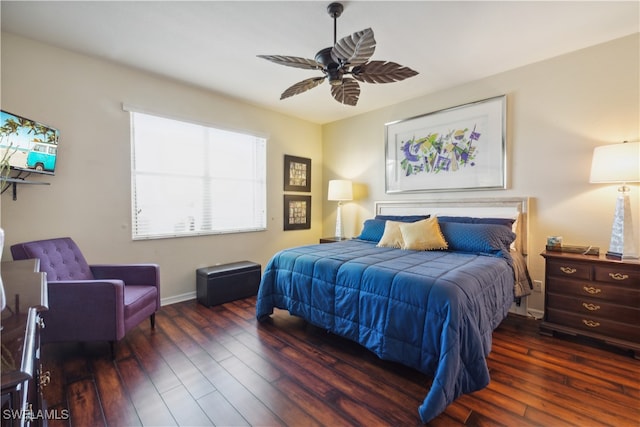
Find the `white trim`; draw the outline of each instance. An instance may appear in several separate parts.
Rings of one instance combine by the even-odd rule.
[[[247,134],[259,138],[269,139],[269,134],[255,130],[249,130],[241,128],[234,128],[227,125],[198,120],[184,116],[173,114],[160,112],[156,110],[136,106],[131,104],[127,104],[123,102],[122,105],[122,110],[129,113],[138,113],[155,116],[171,120],[180,121],[196,125],[215,128],[224,131],[226,131]]]
[[[531,317],[537,320],[543,319],[544,317],[544,311],[536,309],[528,309],[527,312],[529,317]]]
[[[197,296],[195,291],[194,291],[186,293],[161,299],[161,306],[164,306],[195,299],[196,299]]]
[[[523,316],[528,316],[528,311],[527,307],[528,297],[526,296],[521,298],[520,306],[515,303],[517,302],[513,302],[509,310],[509,313],[511,313]]]

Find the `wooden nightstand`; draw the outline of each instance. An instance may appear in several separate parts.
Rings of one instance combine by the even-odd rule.
[[[540,327],[540,333],[551,336],[555,332],[588,337],[633,351],[636,358],[640,358],[640,261],[618,261],[600,257],[559,252],[547,251],[541,254],[546,259],[544,320]]]
[[[319,243],[329,243],[338,242],[340,241],[349,240],[349,238],[343,237],[322,237],[324,238],[320,238]]]

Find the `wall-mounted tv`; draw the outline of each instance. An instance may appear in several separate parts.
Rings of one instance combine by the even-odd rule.
[[[7,152],[11,168],[22,171],[49,174],[54,174],[56,165],[59,134],[58,130],[29,119],[5,111],[0,109],[0,160]]]

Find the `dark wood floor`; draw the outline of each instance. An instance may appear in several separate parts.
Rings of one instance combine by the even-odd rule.
[[[231,426],[249,425],[332,426],[360,425],[373,426],[400,426],[421,425],[417,412],[429,386],[430,379],[414,370],[380,360],[360,346],[326,333],[283,311],[278,311],[271,322],[259,325],[254,318],[254,297],[207,309],[191,301],[163,307],[158,315],[155,331],[145,322],[127,335],[118,345],[115,362],[110,359],[108,344],[47,344],[43,346],[43,363],[53,379],[44,394],[52,413],[68,420],[49,420],[49,426],[115,426],[208,425]],[[488,360],[492,381],[486,389],[460,398],[429,425],[580,426],[640,426],[640,362],[620,351],[602,349],[575,341],[540,336],[537,332],[538,321],[510,316],[494,333],[493,350]]]

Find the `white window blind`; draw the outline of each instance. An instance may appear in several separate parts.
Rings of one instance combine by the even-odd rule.
[[[266,229],[266,139],[254,136],[156,116],[130,110],[131,120],[132,167],[132,236],[134,240],[223,233],[257,231]]]

